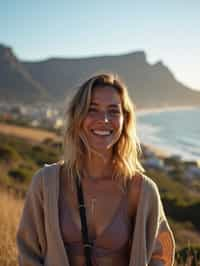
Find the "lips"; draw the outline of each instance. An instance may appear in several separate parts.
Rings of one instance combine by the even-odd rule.
[[[113,130],[91,130],[93,134],[100,136],[110,136],[112,134]]]

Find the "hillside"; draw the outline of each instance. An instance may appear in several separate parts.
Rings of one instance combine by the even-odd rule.
[[[190,105],[200,105],[200,92],[195,91],[188,88],[176,80],[172,72],[161,62],[152,65],[147,62],[145,52],[135,52],[126,55],[114,56],[108,56],[77,59],[51,59],[39,62],[24,62],[24,66],[28,69],[32,76],[47,88],[52,96],[57,100],[62,100],[64,96],[73,93],[73,88],[94,73],[106,71],[117,73],[122,77],[128,86],[130,94],[138,107],[148,108],[153,107],[175,106]]]
[[[4,123],[0,123],[0,134],[1,134],[12,137],[17,137],[25,140],[30,143],[42,142],[43,141],[46,139],[57,141],[59,140],[59,138],[55,133],[42,130],[38,129],[23,127],[15,125],[11,125]]]
[[[115,56],[101,56],[97,57],[69,59],[61,58],[51,58],[43,61],[27,62],[20,61],[15,55],[11,48],[4,45],[0,45],[0,101],[33,103],[35,102],[48,101],[57,103],[74,93],[74,88],[80,84],[84,80],[93,74],[106,71],[117,73],[121,76],[128,86],[129,91],[131,96],[138,107],[145,108],[173,106],[200,105],[200,92],[191,89],[185,86],[175,78],[173,74],[167,66],[161,61],[154,64],[149,64],[147,60],[145,52],[139,51],[127,54]]]
[[[49,100],[48,92],[46,90],[37,80],[33,79],[30,73],[26,69],[20,62],[9,47],[4,46],[0,44],[0,101],[14,102],[12,103],[18,102],[22,102],[29,103],[33,102],[37,100],[45,101]]]

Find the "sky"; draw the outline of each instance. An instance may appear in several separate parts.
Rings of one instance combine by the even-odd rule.
[[[159,0],[155,1],[143,0],[138,1],[130,0],[119,1],[115,0],[81,0],[77,1],[59,0],[28,0],[2,0],[0,3],[0,43],[11,47],[18,58],[22,60],[33,61],[43,60],[52,57],[70,58],[125,54],[138,51],[144,51],[147,57],[147,61],[152,64],[161,60],[173,73],[178,80],[191,88],[200,90],[200,0],[169,0],[165,1]]]

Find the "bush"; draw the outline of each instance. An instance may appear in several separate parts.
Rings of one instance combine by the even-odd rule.
[[[32,171],[28,170],[30,169],[23,168],[19,168],[18,166],[18,168],[10,170],[8,173],[10,177],[11,176],[13,178],[17,181],[22,182],[29,181],[32,175]]]
[[[39,166],[43,166],[46,163],[53,163],[59,160],[59,158],[58,151],[54,148],[46,147],[42,145],[38,146],[34,146],[32,149],[32,150],[29,155],[33,161],[37,163]]]
[[[10,146],[6,144],[1,144],[0,149],[0,161],[5,161],[9,162],[18,160],[20,157],[18,153],[17,153],[15,149],[14,149]]]
[[[183,262],[185,264],[183,265],[188,265],[195,266],[200,265],[197,263],[200,263],[200,246],[188,246],[190,247],[186,247],[177,252],[176,253],[176,259],[177,263],[182,265]]]

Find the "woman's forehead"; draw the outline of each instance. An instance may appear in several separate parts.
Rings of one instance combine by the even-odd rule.
[[[91,96],[91,103],[98,104],[102,104],[100,103],[112,105],[118,105],[122,104],[120,95],[119,94],[117,90],[112,86],[105,86],[103,87],[100,86],[93,88]]]

